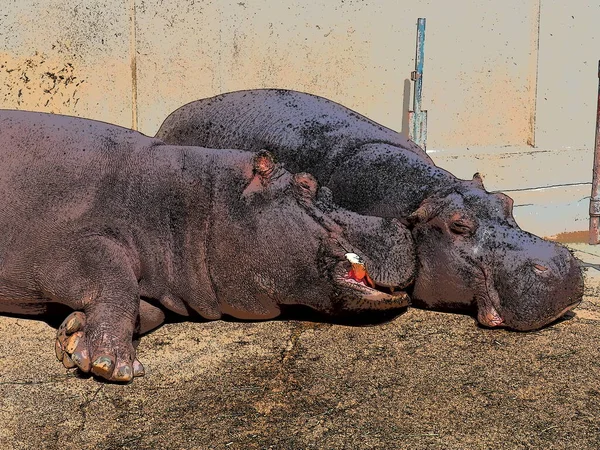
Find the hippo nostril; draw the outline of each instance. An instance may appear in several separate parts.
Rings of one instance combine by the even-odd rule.
[[[534,269],[539,272],[546,272],[548,269],[549,268],[539,264],[533,264]]]

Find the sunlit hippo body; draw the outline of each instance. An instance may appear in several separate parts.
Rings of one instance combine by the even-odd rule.
[[[405,220],[411,228],[417,250],[418,271],[412,299],[427,308],[474,308],[480,323],[487,326],[502,326],[518,330],[532,330],[552,322],[582,301],[583,279],[578,263],[565,247],[542,239],[520,229],[512,216],[512,199],[503,194],[494,194],[486,192],[478,173],[470,180],[461,180],[435,165],[423,150],[400,134],[327,99],[294,91],[266,89],[234,92],[190,103],[173,112],[160,127],[157,137],[171,144],[208,146],[212,148],[240,147],[253,150],[264,148],[269,150],[292,171],[299,170],[312,172],[320,183],[330,188],[337,203],[358,213]]]
[[[406,307],[409,297],[401,289],[413,281],[416,261],[409,230],[396,220],[364,216],[335,207],[326,189],[318,193],[315,178],[305,173],[293,175],[274,163],[269,153],[168,146],[159,141],[128,129],[84,119],[31,112],[0,111],[0,312],[19,314],[44,314],[54,302],[75,309],[59,329],[56,355],[68,367],[76,366],[110,380],[125,381],[144,373],[132,345],[132,338],[161,324],[166,311],[216,320],[225,314],[241,319],[269,319],[279,315],[281,305],[300,304],[328,314]],[[349,275],[352,264],[347,255],[366,264],[370,282]]]

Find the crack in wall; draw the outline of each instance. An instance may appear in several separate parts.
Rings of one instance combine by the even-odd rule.
[[[539,50],[540,32],[541,10],[541,0],[534,0],[533,7],[533,18],[531,28],[531,36],[528,81],[530,115],[529,120],[529,136],[527,140],[527,146],[535,147],[536,122],[537,114],[538,81],[539,75]]]
[[[532,187],[509,189],[502,189],[498,190],[490,191],[490,193],[500,193],[513,192],[534,191],[538,191],[548,189],[565,187],[580,186],[586,186],[592,184],[589,182],[577,182],[573,183],[569,183],[549,185],[536,187]]]
[[[132,130],[138,130],[138,91],[137,68],[137,38],[136,7],[135,0],[130,0],[130,60],[132,83],[132,94],[131,98],[132,118]]]

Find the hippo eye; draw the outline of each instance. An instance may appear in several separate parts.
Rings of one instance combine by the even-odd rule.
[[[549,269],[548,268],[542,265],[538,264],[533,264],[533,266],[536,272],[541,273],[545,272]]]
[[[455,221],[450,224],[450,229],[453,233],[461,235],[465,235],[472,234],[473,230],[471,226],[468,224],[462,221]]]

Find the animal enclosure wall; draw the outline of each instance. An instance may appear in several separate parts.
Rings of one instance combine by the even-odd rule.
[[[306,1],[240,0],[212,2],[196,0],[35,0],[29,1],[3,0],[0,11],[0,107],[43,111],[87,117],[135,128],[152,136],[169,112],[190,101],[233,90],[272,87],[304,91],[331,98],[395,130],[406,130],[410,95],[409,73],[414,69],[416,18],[427,17],[423,108],[429,111],[428,149],[438,163],[463,178],[482,171],[488,190],[505,190],[516,199],[515,215],[523,227],[542,235],[585,229],[594,131],[600,13],[600,4],[581,0],[431,1]]]

